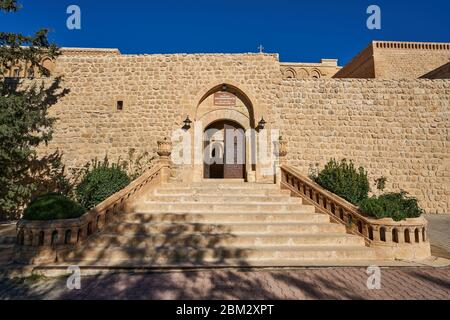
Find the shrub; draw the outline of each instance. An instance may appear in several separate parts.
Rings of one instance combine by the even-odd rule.
[[[115,164],[110,165],[106,157],[103,162],[99,163],[95,161],[92,166],[88,166],[85,171],[80,183],[76,187],[76,193],[78,201],[87,209],[93,208],[107,198],[127,186],[131,180],[127,174],[119,165]]]
[[[375,180],[375,185],[377,189],[377,190],[381,191],[385,191],[384,190],[386,186],[387,178],[383,176]]]
[[[357,205],[363,200],[367,198],[370,190],[369,182],[368,180],[367,173],[361,166],[357,171],[352,161],[347,162],[347,160],[337,161],[335,159],[331,159],[325,166],[325,168],[316,175],[311,178],[321,186],[326,189],[345,199],[355,205]]]
[[[370,216],[380,219],[389,217],[396,221],[400,221],[409,218],[418,218],[424,212],[418,205],[417,199],[412,197],[408,197],[406,192],[403,191],[399,193],[388,193],[377,197],[373,197],[363,200],[360,205],[360,210]]]
[[[119,157],[118,163],[128,174],[132,180],[136,179],[144,173],[149,167],[152,162],[155,158],[154,156],[150,156],[148,152],[137,153],[137,150],[131,147],[128,152],[128,159],[123,161]]]
[[[58,194],[53,193],[40,196],[33,200],[27,207],[24,212],[24,219],[29,220],[47,220],[70,219],[79,217],[84,214],[85,210],[82,206],[65,196]]]

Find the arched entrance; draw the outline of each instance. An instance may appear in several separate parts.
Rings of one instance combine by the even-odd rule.
[[[259,125],[258,119],[263,119],[269,120],[265,129],[270,129],[270,120],[266,115],[264,106],[257,103],[254,95],[247,95],[250,89],[246,88],[245,92],[241,89],[241,85],[227,81],[228,82],[213,84],[200,91],[191,101],[192,107],[187,114],[193,122],[190,132],[192,158],[191,167],[184,171],[183,180],[188,181],[200,182],[204,179],[218,179],[222,177],[238,177],[248,182],[269,182],[273,180],[266,174],[265,167],[258,160],[255,128]],[[211,141],[218,145],[220,141],[225,144],[225,137],[221,140],[215,137],[204,137],[207,130],[213,128],[220,130],[225,129],[225,123],[231,125],[231,129],[243,129],[245,138],[244,148],[245,160],[243,165],[234,163],[235,167],[226,165],[213,167],[209,166],[205,168],[204,157],[205,146],[211,145]],[[225,147],[210,151],[213,158],[212,152],[225,152]],[[218,126],[222,120],[222,125]]]
[[[205,128],[204,158],[203,179],[246,179],[246,140],[244,128],[236,122],[231,120],[219,120],[212,123]]]

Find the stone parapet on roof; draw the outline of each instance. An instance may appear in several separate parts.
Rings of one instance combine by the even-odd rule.
[[[374,48],[379,49],[401,49],[406,50],[404,49],[421,50],[450,50],[450,43],[425,42],[413,42],[391,41],[373,41],[372,44]]]
[[[76,48],[63,47],[61,50],[62,55],[86,55],[91,56],[116,55],[120,55],[121,53],[119,49],[115,48]]]

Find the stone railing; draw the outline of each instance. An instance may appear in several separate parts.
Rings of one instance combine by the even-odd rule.
[[[167,182],[170,176],[170,165],[168,159],[166,142],[160,142],[159,147],[164,146],[164,155],[160,157],[159,163],[132,182],[126,187],[108,198],[80,217],[75,219],[44,221],[36,221],[20,220],[17,224],[17,236],[15,250],[15,261],[21,263],[34,264],[55,262],[59,252],[72,248],[83,243],[93,235],[101,231],[110,223],[117,220],[118,214],[131,212],[133,201],[156,186],[161,184]]]
[[[409,49],[432,50],[450,50],[450,43],[440,43],[418,42],[408,42],[386,41],[374,41],[373,44],[376,48],[387,49]]]
[[[430,246],[427,236],[427,222],[424,217],[412,218],[397,222],[390,218],[378,219],[374,219],[366,216],[358,210],[358,208],[334,194],[326,190],[308,178],[304,176],[291,166],[285,165],[281,165],[281,184],[282,188],[290,190],[293,195],[301,197],[306,204],[312,205],[316,208],[316,212],[324,213],[328,214],[333,222],[344,224],[349,233],[364,237],[367,246],[375,248],[379,258],[398,259],[423,259],[430,256]]]

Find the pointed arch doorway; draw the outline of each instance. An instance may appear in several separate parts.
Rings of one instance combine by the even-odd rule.
[[[239,88],[240,84],[235,84],[228,82],[213,84],[200,91],[192,102],[196,104],[191,111],[194,119],[194,130],[191,130],[192,160],[192,166],[190,171],[186,170],[185,181],[189,181],[200,182],[205,179],[221,179],[223,172],[223,178],[240,179],[244,178],[245,182],[263,182],[265,178],[260,165],[257,161],[257,157],[256,136],[254,130],[256,127],[256,118],[260,119],[264,115],[262,106],[255,107],[253,101],[256,101],[253,95],[249,95]],[[229,125],[231,130],[244,129],[245,143],[242,143],[244,149],[245,159],[244,163],[227,163],[223,166],[210,167],[205,165],[204,161],[206,147],[211,145],[211,137],[203,137],[207,130],[215,126],[221,130],[225,130],[225,124]],[[221,140],[216,138],[216,142],[222,142],[223,146],[218,148],[215,152],[225,152],[225,137]],[[213,157],[212,150],[206,150],[207,152],[211,152],[209,157]],[[218,126],[222,121],[223,125]]]
[[[207,126],[204,133],[205,137],[204,154],[203,179],[246,179],[246,157],[247,153],[246,148],[246,140],[244,128],[238,123],[232,120],[227,119],[216,121]]]

